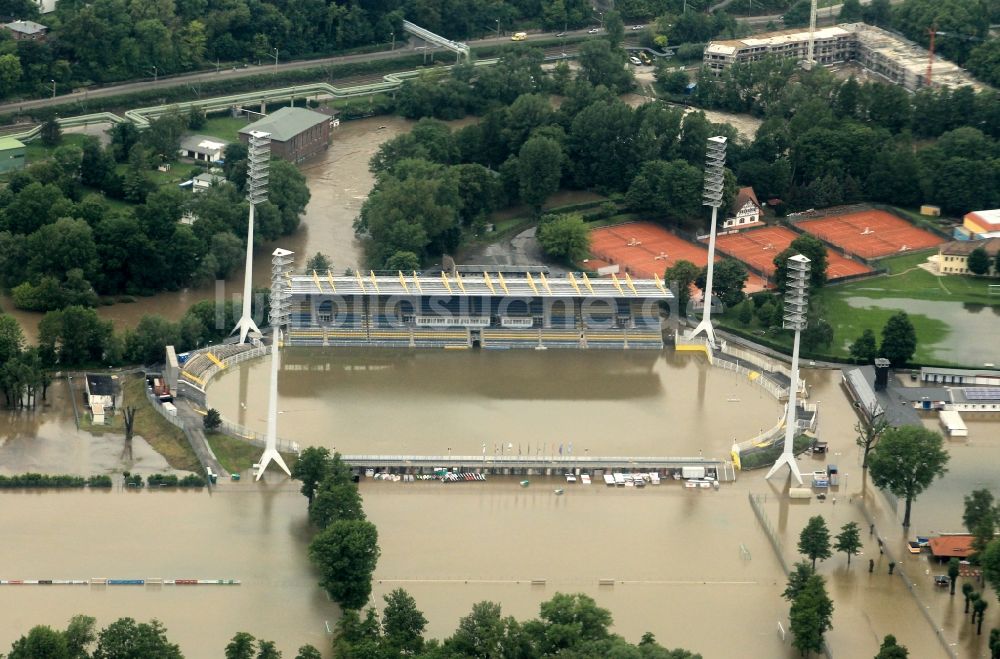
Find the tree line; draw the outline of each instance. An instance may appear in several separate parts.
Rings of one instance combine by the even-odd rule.
[[[237,142],[226,149],[226,166],[218,184],[196,194],[172,184],[157,186],[149,173],[159,164],[176,160],[181,136],[188,126],[198,127],[204,120],[204,115],[170,113],[154,120],[141,134],[132,123],[116,124],[110,131],[110,143],[104,148],[96,137],[85,136],[81,143],[55,146],[51,157],[10,175],[7,186],[0,193],[0,287],[10,290],[16,308],[39,311],[97,305],[101,296],[146,295],[225,278],[244,262],[247,206],[243,196],[246,174],[246,148]],[[290,163],[274,159],[270,168],[270,199],[257,207],[255,239],[270,240],[294,232],[310,195],[303,175]],[[55,145],[62,139],[53,121],[41,138]],[[206,170],[198,165],[191,170],[191,176]]]
[[[869,200],[910,207],[933,202],[952,215],[1000,205],[1000,98],[993,89],[923,89],[911,95],[898,86],[876,82],[860,83],[852,77],[842,81],[823,67],[793,75],[796,65],[792,60],[767,59],[757,62],[734,64],[718,76],[702,69],[692,101],[701,106],[735,112],[749,112],[765,119],[749,145],[731,145],[726,157],[742,185],[752,185],[761,199],[780,198],[789,211]]]
[[[383,143],[369,164],[377,180],[354,225],[365,244],[368,263],[374,268],[400,269],[429,262],[457,248],[465,240],[482,234],[490,211],[523,203],[538,217],[547,198],[562,187],[595,190],[621,200],[629,209],[652,214],[665,225],[695,227],[705,215],[700,199],[705,142],[711,134],[736,135],[731,126],[711,124],[702,113],[688,114],[662,103],[649,103],[634,109],[617,97],[632,87],[631,73],[624,67],[625,52],[604,39],[584,43],[575,75],[563,62],[549,75],[541,70],[541,51],[518,49],[506,52],[495,67],[456,67],[446,77],[430,76],[407,82],[400,92],[398,107],[404,116],[420,119],[411,132]],[[480,114],[482,120],[454,131],[437,119],[457,119],[468,113]],[[735,175],[727,171],[724,204],[732,200],[736,190]],[[563,97],[559,106],[554,108],[549,96],[555,92]]]

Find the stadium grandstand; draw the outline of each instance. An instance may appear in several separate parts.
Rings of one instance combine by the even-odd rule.
[[[512,348],[662,348],[661,303],[674,299],[672,293],[658,277],[651,279],[613,278],[589,279],[585,274],[551,278],[543,272],[505,270],[501,272],[444,272],[434,276],[413,273],[337,275],[313,272],[290,276],[292,311],[287,340],[290,345],[467,348],[507,349]]]

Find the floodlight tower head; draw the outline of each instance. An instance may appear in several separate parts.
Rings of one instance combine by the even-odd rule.
[[[291,296],[290,283],[290,275],[292,267],[294,252],[277,247],[272,254],[272,277],[270,295],[270,304],[269,321],[275,332],[288,325],[290,314],[290,300]]]
[[[267,188],[269,180],[270,146],[270,134],[262,131],[251,131],[248,148],[248,167],[247,200],[254,206],[267,200]]]
[[[703,196],[703,205],[718,209],[722,204],[724,180],[724,170],[726,154],[727,138],[723,136],[708,137],[707,144]]]
[[[806,329],[807,325],[806,313],[808,307],[809,279],[811,267],[810,259],[800,254],[788,258],[787,271],[786,290],[784,303],[783,328],[798,331]]]

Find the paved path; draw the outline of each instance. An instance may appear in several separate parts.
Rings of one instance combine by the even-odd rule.
[[[220,463],[210,448],[203,430],[203,416],[196,412],[187,399],[175,398],[174,403],[178,411],[178,417],[184,424],[184,431],[191,445],[203,468],[209,468],[221,478],[227,477],[229,473]]]

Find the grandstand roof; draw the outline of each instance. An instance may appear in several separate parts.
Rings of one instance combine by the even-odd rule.
[[[673,299],[673,294],[660,279],[632,279],[627,275],[623,278],[589,278],[585,276],[547,277],[543,275],[512,278],[485,274],[456,276],[443,274],[439,276],[397,275],[373,275],[335,276],[328,274],[311,273],[291,276],[291,293],[296,294],[431,296],[477,297],[488,296],[551,297],[588,297],[654,299]]]

